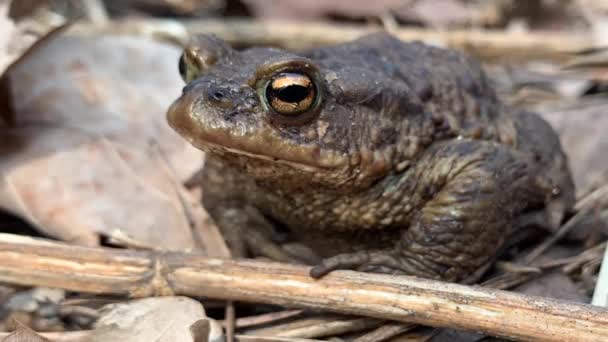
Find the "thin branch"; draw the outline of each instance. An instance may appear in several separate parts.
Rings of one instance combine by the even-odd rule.
[[[368,333],[353,340],[353,342],[378,342],[385,341],[409,331],[417,327],[415,324],[412,324],[391,322],[380,327]]]
[[[356,317],[347,317],[339,315],[323,315],[325,316],[306,317],[283,324],[246,331],[244,334],[254,336],[270,336],[300,338],[307,338],[307,339],[341,335],[376,328],[382,324],[382,321],[376,319]]]
[[[42,332],[37,334],[54,342],[90,342],[95,333],[90,330],[82,330],[84,331],[64,332]],[[268,337],[256,336],[236,335],[235,337],[237,342],[316,342],[320,340],[281,337]],[[0,332],[0,341],[2,341],[12,333]]]
[[[246,328],[264,325],[287,319],[299,316],[303,313],[303,310],[287,310],[262,314],[254,316],[244,317],[236,319],[236,328]],[[221,321],[222,325],[226,325],[225,321]]]
[[[608,309],[584,304],[550,299],[473,286],[468,286],[409,277],[342,271],[334,272],[319,280],[312,279],[308,274],[309,268],[304,266],[244,260],[222,260],[179,252],[134,251],[84,247],[8,234],[0,234],[0,281],[21,285],[54,287],[83,292],[139,296],[177,294],[216,299],[263,303],[293,307],[320,309],[329,311],[454,329],[479,331],[487,334],[521,340],[570,341],[591,341],[608,340]]]
[[[97,25],[103,25],[108,23],[109,18],[104,3],[100,0],[81,0],[82,5],[88,19],[93,23]]]
[[[229,19],[215,20],[211,19],[182,21],[155,19],[129,19],[124,21],[112,21],[102,28],[83,23],[75,26],[71,32],[83,34],[98,34],[100,29],[105,32],[160,36],[173,39],[184,43],[190,35],[199,33],[214,34],[236,45],[274,45],[297,50],[349,41],[366,34],[383,30],[382,28],[366,25],[331,24],[319,22],[257,21],[245,19]],[[492,60],[505,58],[512,60],[547,59],[561,61],[567,61],[573,53],[593,48],[593,42],[589,35],[558,34],[545,32],[512,32],[485,30],[458,30],[442,31],[414,28],[393,28],[390,33],[405,41],[424,41],[428,43],[464,50],[481,58]]]

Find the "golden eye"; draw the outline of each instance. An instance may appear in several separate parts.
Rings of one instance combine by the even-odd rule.
[[[267,86],[265,92],[266,99],[271,108],[278,113],[288,116],[295,115],[308,111],[315,105],[317,95],[317,91],[313,81],[308,75],[290,72],[282,72],[272,77]]]
[[[201,71],[199,65],[193,61],[189,54],[185,52],[180,57],[178,66],[180,75],[182,79],[183,79],[185,83],[189,83],[193,80],[201,76]]]

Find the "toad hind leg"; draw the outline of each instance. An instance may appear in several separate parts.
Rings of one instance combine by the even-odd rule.
[[[330,257],[310,270],[311,276],[317,278],[333,270],[346,269],[383,273],[404,274],[451,281],[462,281],[491,262],[508,236],[515,216],[528,206],[541,204],[546,197],[530,175],[535,174],[526,158],[507,147],[490,142],[462,140],[455,144],[437,144],[430,147],[414,166],[403,175],[404,194],[413,193],[422,194],[420,203],[413,203],[418,209],[409,220],[409,226],[403,232],[400,239],[392,248],[383,250],[362,251]]]

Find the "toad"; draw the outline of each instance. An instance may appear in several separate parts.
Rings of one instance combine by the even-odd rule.
[[[250,48],[238,52],[218,38],[203,35],[192,39],[180,59],[179,68],[187,85],[168,111],[168,123],[192,144],[207,153],[203,177],[203,203],[239,257],[248,251],[282,260],[287,256],[279,247],[255,250],[276,226],[288,230],[322,258],[309,272],[315,278],[337,269],[410,275],[465,283],[492,263],[521,218],[532,212],[550,213],[554,225],[574,203],[574,188],[566,159],[554,130],[536,114],[512,108],[500,102],[479,64],[461,53],[425,45],[419,42],[405,43],[385,33],[375,33],[347,43],[295,53],[273,48]]]

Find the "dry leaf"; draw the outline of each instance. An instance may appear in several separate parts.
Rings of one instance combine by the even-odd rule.
[[[44,0],[30,1],[26,1],[22,0],[14,2],[6,0],[0,0],[0,76],[8,66],[14,62],[35,43],[40,39],[45,37],[48,33],[65,24],[65,18],[55,15],[52,19],[42,15],[34,16],[35,9],[41,5],[45,4]],[[15,19],[15,8],[22,15]],[[26,15],[34,15],[31,17]]]
[[[608,128],[608,103],[604,101],[597,103],[586,103],[578,100],[573,106],[561,108],[551,108],[543,109],[541,114],[558,132],[565,151],[569,159],[569,163],[573,174],[578,193],[586,193],[591,185],[603,179],[608,173],[608,136],[606,132]]]
[[[319,19],[333,15],[355,18],[365,18],[375,16],[379,16],[393,10],[397,10],[407,6],[408,1],[398,0],[379,0],[372,2],[365,0],[337,0],[333,1],[315,0],[309,1],[287,0],[243,0],[255,15],[262,18],[276,18],[300,20],[313,19]]]
[[[4,73],[4,71],[13,61],[16,55],[10,51],[10,43],[17,33],[14,22],[8,17],[8,12],[10,4],[10,1],[1,1],[0,4],[0,76]],[[11,114],[11,103],[7,93],[7,86],[4,81],[0,78],[0,121],[11,122],[13,118]]]
[[[2,339],[2,342],[49,342],[51,341],[41,336],[31,329],[24,325],[16,321],[18,327],[14,332]]]
[[[162,13],[163,15],[172,14],[181,16],[185,15],[196,16],[202,16],[216,13],[226,7],[226,0],[106,0],[105,3],[108,8],[120,13],[132,13],[137,10],[141,10],[148,13]]]
[[[532,280],[524,283],[515,287],[514,291],[534,296],[540,296],[566,300],[584,303],[590,303],[590,298],[584,294],[581,288],[566,274],[559,268],[558,269],[546,271],[543,275]],[[562,258],[573,257],[578,254],[574,249],[565,248],[560,246],[554,246],[538,258],[537,263],[542,264],[547,263]],[[516,260],[521,260],[526,253],[522,253],[522,257],[516,258]]]
[[[207,318],[203,306],[197,301],[184,297],[159,297],[139,300],[118,304],[112,304],[103,308],[102,315],[95,325],[95,329],[92,334],[91,340],[97,342],[112,342],[116,341],[131,342],[146,342],[150,341],[163,342],[200,342],[200,336],[196,335],[203,330],[201,320],[208,322],[208,342],[220,342],[224,340],[221,326],[214,320]]]
[[[9,45],[16,32],[15,23],[8,17],[8,13],[10,2],[6,1],[2,1],[0,4],[0,75],[6,67],[13,61],[14,57],[9,50]]]
[[[354,0],[336,0],[332,1],[316,0],[311,1],[285,0],[244,0],[255,16],[262,18],[273,18],[299,20],[320,20],[330,18],[363,19],[393,17],[402,22],[420,24],[427,26],[436,27],[470,26],[472,24],[484,25],[495,24],[499,19],[496,1],[487,1],[475,2],[459,0],[415,0],[411,1],[395,0],[380,0],[376,1]]]
[[[472,4],[467,4],[460,0],[424,0],[422,1],[415,1],[405,10],[400,11],[399,17],[405,19],[410,19],[407,21],[421,23],[431,27],[445,28],[446,27],[460,26],[470,24],[476,13],[473,9]]]
[[[63,289],[39,287],[15,293],[4,303],[4,308],[10,311],[35,312],[42,306],[50,303],[57,304],[65,299],[65,292]]]
[[[8,73],[17,122],[14,128],[0,128],[3,144],[0,148],[0,206],[28,220],[45,233],[62,239],[90,245],[98,244],[98,234],[111,235],[118,230],[141,244],[157,248],[186,249],[195,248],[190,227],[179,197],[177,186],[201,166],[202,156],[169,128],[165,120],[165,110],[178,95],[183,85],[176,70],[179,49],[164,44],[136,38],[107,36],[99,38],[58,37],[32,53]]]
[[[43,0],[34,1],[22,0],[15,2],[8,0],[0,1],[0,123],[13,124],[15,120],[14,110],[10,90],[9,80],[5,73],[23,58],[27,58],[27,54],[32,52],[45,43],[46,39],[58,34],[63,29],[65,22],[64,18],[58,15],[54,15],[48,11],[35,14],[39,6],[46,4]]]

